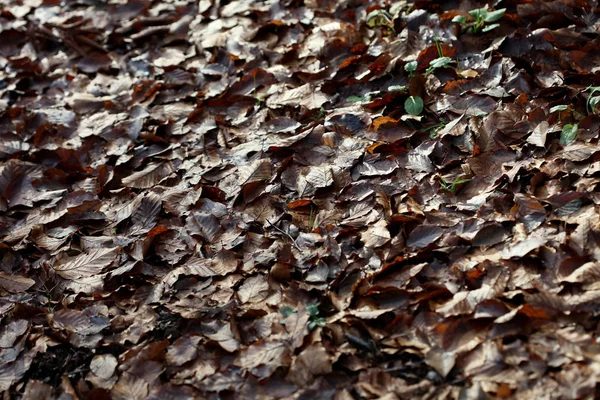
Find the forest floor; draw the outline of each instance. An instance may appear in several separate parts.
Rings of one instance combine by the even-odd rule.
[[[600,10],[592,0],[465,1],[267,0],[11,0],[0,5],[0,391],[6,399],[377,399],[592,398],[600,395],[600,145]]]

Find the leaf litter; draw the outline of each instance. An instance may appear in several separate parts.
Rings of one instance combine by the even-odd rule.
[[[0,23],[0,392],[13,399],[116,398],[130,399],[255,398],[391,399],[400,398],[590,398],[598,396],[599,362],[600,169],[598,71],[598,9],[594,1],[398,2],[300,1],[84,1],[14,0],[3,3]]]

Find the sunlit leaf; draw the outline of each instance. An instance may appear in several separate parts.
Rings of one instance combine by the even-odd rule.
[[[485,13],[484,20],[486,22],[495,22],[499,20],[504,14],[506,10],[506,8],[502,8],[494,11],[488,11]]]
[[[483,19],[487,14],[488,13],[487,8],[483,7],[485,8],[474,9],[469,11],[469,14],[475,19]]]
[[[466,23],[466,17],[462,15],[455,15],[457,16],[453,17],[451,21],[454,23]]]
[[[489,25],[486,25],[482,30],[482,32],[487,32],[495,29],[501,25],[498,24],[493,24]]]

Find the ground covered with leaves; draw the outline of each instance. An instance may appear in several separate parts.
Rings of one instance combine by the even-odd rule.
[[[595,0],[466,1],[268,0],[14,0],[2,2],[0,19],[0,390],[6,399],[273,399],[524,398],[593,398],[600,380],[600,193],[600,109],[600,24]]]

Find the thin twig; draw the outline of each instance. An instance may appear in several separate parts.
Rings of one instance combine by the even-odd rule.
[[[268,220],[267,221],[268,223],[279,232],[286,236],[291,240],[294,247],[300,251],[302,251],[298,245],[297,244],[294,238],[288,233],[284,231],[275,225],[273,224]]]

